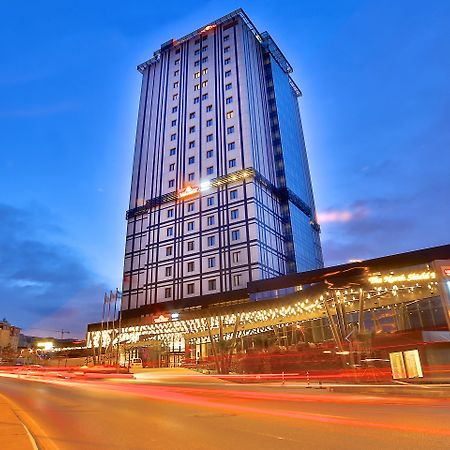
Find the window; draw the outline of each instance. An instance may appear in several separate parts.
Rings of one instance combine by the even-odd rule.
[[[215,197],[211,196],[207,198],[207,206],[213,206],[214,204],[214,198]]]
[[[167,217],[170,218],[174,216],[174,210],[175,209],[171,208],[167,210]]]
[[[189,133],[194,133],[195,131],[195,126],[191,126],[190,128],[189,126]]]
[[[195,222],[191,221],[187,223],[187,230],[189,231],[193,231],[194,229],[194,223]]]
[[[200,39],[196,39],[194,42],[194,45],[196,45],[200,43]]]
[[[203,52],[207,51],[208,47],[209,46],[205,46],[202,48],[202,52]]]
[[[206,158],[210,158],[213,157],[213,150],[208,150],[206,153]]]
[[[233,101],[233,97],[230,97],[226,98],[226,104],[231,104]]]
[[[191,112],[189,115],[189,119],[194,119],[196,115],[196,113],[195,112]]]
[[[179,82],[177,81],[173,83],[173,88],[178,88],[179,84]]]
[[[200,53],[200,49],[196,49],[194,53],[195,55],[199,55]]]
[[[197,67],[200,65],[200,61],[198,60],[197,59],[194,63],[194,66]]]
[[[232,142],[228,143],[227,147],[229,151],[232,150],[236,149],[235,148],[235,142]]]
[[[233,209],[235,210],[231,210],[230,215],[231,219],[237,219],[239,216],[239,210],[237,209]]]
[[[207,172],[206,170],[207,175],[210,175],[214,173],[214,168],[213,166],[209,166],[208,168],[207,166]]]
[[[165,292],[164,290],[165,294],[164,293],[165,297],[166,298],[171,298],[172,294],[171,293],[171,288],[169,287],[170,288],[165,288]]]
[[[176,180],[173,179],[169,180],[168,185],[169,188],[173,188],[174,186],[175,181]]]
[[[208,93],[206,93],[202,95],[202,100],[204,101],[208,99]]]
[[[202,87],[207,87],[208,83],[208,80],[206,80],[201,83]]]
[[[194,262],[188,262],[187,267],[187,271],[189,272],[193,272],[194,270]]]
[[[203,56],[202,61],[203,64],[207,62],[208,61],[208,57],[204,57]]]
[[[208,119],[206,122],[206,126],[208,127],[212,126],[213,122],[213,121],[212,119]]]
[[[208,268],[212,268],[215,267],[216,263],[215,257],[209,257],[208,260]]]
[[[200,98],[199,97],[195,97],[194,100],[194,104],[198,104],[200,102]]]
[[[209,226],[214,225],[215,220],[214,217],[215,216],[208,216],[207,219],[207,225]]]
[[[212,105],[208,105],[206,108],[206,112],[211,112],[212,110]]]
[[[173,141],[177,140],[176,139],[176,134],[171,134],[170,140]]]
[[[223,39],[224,43],[225,42],[229,41],[230,35],[225,35]]]
[[[227,85],[226,83],[225,89],[227,90],[231,90],[232,88],[232,83],[228,83]]]
[[[190,283],[188,284],[187,285],[187,294],[194,294],[194,283]]]
[[[227,70],[225,73],[225,77],[230,77],[231,75],[231,70]]]
[[[176,150],[175,148],[171,148],[169,151],[169,155],[172,156],[174,156],[176,154]]]
[[[241,283],[241,275],[239,274],[237,275],[233,275],[233,286],[239,286]]]
[[[193,212],[194,210],[194,206],[195,206],[194,202],[189,202],[187,206],[188,213],[189,212]]]
[[[204,68],[202,71],[202,75],[206,75],[208,72],[208,68]]]
[[[230,199],[233,200],[238,198],[238,191],[235,189],[230,191]]]
[[[210,280],[208,280],[208,290],[211,291],[216,290],[216,280],[214,279]]]
[[[231,61],[230,58],[226,58],[224,61],[224,65],[226,65],[230,64]]]
[[[240,253],[242,252],[238,251],[237,252],[233,252],[232,255],[232,259],[233,263],[238,263],[240,260]]]
[[[176,59],[175,61],[175,65],[179,65],[180,61],[180,59]]]
[[[213,136],[214,135],[210,134],[206,136],[206,140],[207,142],[211,142],[213,140]]]
[[[229,168],[237,167],[236,166],[236,159],[233,159],[229,160]]]
[[[189,251],[193,251],[194,249],[194,241],[188,241],[187,244],[187,250]]]
[[[232,241],[235,241],[240,239],[240,230],[233,230],[231,234]]]
[[[195,148],[195,141],[190,141],[188,145],[189,149]]]
[[[194,79],[196,79],[200,78],[200,72],[198,71],[199,72],[195,72],[194,75]]]
[[[172,246],[167,246],[166,249],[166,256],[171,256],[172,254]]]
[[[208,246],[214,246],[215,244],[215,236],[210,236],[207,238],[207,242]]]
[[[173,236],[173,227],[168,227],[166,231],[167,236]]]
[[[226,114],[226,118],[229,119],[233,118],[234,114],[234,112],[232,111],[228,111]]]
[[[166,267],[165,268],[165,275],[166,277],[170,277],[172,274],[172,266],[168,266]]]
[[[224,48],[224,53],[228,53],[230,51],[230,47],[228,46]]]
[[[172,162],[169,166],[169,171],[174,171],[175,168],[175,164],[173,163]]]
[[[181,53],[180,52],[180,48],[177,48],[175,52],[177,54]]]
[[[194,87],[194,91],[196,91],[200,89],[200,84],[195,84]]]
[[[171,123],[172,128],[174,126],[176,126],[177,121],[176,120],[172,120]]]
[[[173,74],[173,76],[178,76],[179,74],[179,70],[175,70]]]
[[[188,179],[189,181],[193,181],[195,179],[195,175],[193,172],[188,174]]]
[[[178,99],[178,94],[174,94],[172,98],[173,98],[174,101]]]
[[[227,127],[227,134],[231,134],[234,133],[234,126],[229,126],[231,127]]]
[[[176,106],[175,105],[172,109],[172,113],[176,113],[178,111],[178,107]]]

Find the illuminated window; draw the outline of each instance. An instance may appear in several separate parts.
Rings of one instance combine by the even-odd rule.
[[[195,72],[194,75],[194,79],[200,78],[200,72]]]
[[[234,112],[232,111],[228,111],[226,114],[227,119],[229,119],[233,118],[234,114]]]
[[[187,230],[189,231],[193,231],[194,229],[194,223],[195,222],[191,221],[187,223]]]
[[[187,244],[187,250],[189,251],[193,251],[194,249],[194,241],[188,241]]]
[[[206,80],[201,83],[202,87],[207,87],[208,83],[208,80]]]
[[[202,71],[202,75],[206,75],[208,72],[208,68],[204,68]]]
[[[236,164],[236,159],[233,159],[229,160],[229,168],[231,168],[236,167],[237,163]]]
[[[165,298],[171,298],[172,294],[171,293],[171,288],[169,287],[170,288],[165,288]]]
[[[214,216],[208,216],[207,219],[207,225],[209,226],[214,225],[215,221]]]
[[[230,199],[233,200],[238,198],[238,191],[235,189],[230,191]]]
[[[232,241],[235,241],[240,239],[240,230],[233,230],[231,234],[231,237]]]
[[[172,246],[167,246],[166,249],[166,256],[171,256],[172,254]]]
[[[206,153],[206,158],[210,158],[213,157],[213,150],[208,150]]]
[[[207,238],[207,242],[208,246],[214,246],[215,244],[215,236],[210,236]]]
[[[200,84],[196,84],[195,86],[194,84],[194,91],[196,91],[200,89]]]
[[[194,294],[194,283],[190,283],[188,284],[187,285],[187,294]]]
[[[233,210],[232,209],[230,213],[231,219],[237,219],[239,216],[239,210],[237,209]]]
[[[234,150],[235,148],[235,142],[231,142],[229,143],[228,143],[227,147],[229,151]]]
[[[215,267],[216,263],[216,261],[215,257],[209,257],[208,260],[208,268],[212,268]]]
[[[210,280],[208,280],[208,290],[211,291],[216,290],[216,280],[214,279]]]
[[[213,166],[209,166],[208,168],[207,166],[207,172],[206,170],[207,175],[210,175],[214,173],[214,168]]]
[[[170,277],[172,274],[172,266],[168,266],[166,267],[165,268],[165,275],[166,277]]]
[[[187,265],[187,271],[189,272],[193,272],[195,267],[194,264],[194,262],[189,262]]]
[[[233,263],[238,263],[240,260],[240,253],[242,252],[236,251],[238,252],[233,252],[232,255],[232,259]]]

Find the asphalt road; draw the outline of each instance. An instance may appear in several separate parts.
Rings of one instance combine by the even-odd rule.
[[[450,402],[444,399],[377,397],[348,394],[335,394],[319,390],[285,387],[236,385],[229,383],[178,382],[172,378],[168,381],[147,379],[120,383],[109,381],[85,382],[54,381],[44,382],[27,379],[0,378],[0,392],[13,401],[42,449],[165,449],[353,449],[450,449]]]

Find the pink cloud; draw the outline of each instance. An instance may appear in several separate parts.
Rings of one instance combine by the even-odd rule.
[[[336,210],[331,209],[317,213],[318,223],[334,223],[338,222],[345,223],[353,220],[357,220],[363,218],[367,216],[368,212],[367,207],[359,206],[350,211],[350,209]]]

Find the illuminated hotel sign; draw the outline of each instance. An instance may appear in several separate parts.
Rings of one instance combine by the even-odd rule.
[[[169,317],[166,316],[162,314],[158,317],[154,318],[154,322],[157,323],[164,323],[169,321]]]
[[[442,266],[442,271],[445,277],[450,277],[450,267],[448,266],[444,266],[443,268]]]
[[[369,282],[372,284],[384,284],[382,283],[391,284],[405,282],[418,281],[422,281],[435,280],[436,276],[435,272],[424,271],[420,273],[412,273],[395,275],[375,276],[369,277]]]
[[[200,189],[199,187],[194,187],[188,186],[183,190],[179,191],[177,195],[178,198],[183,198],[191,196],[199,193]]]

